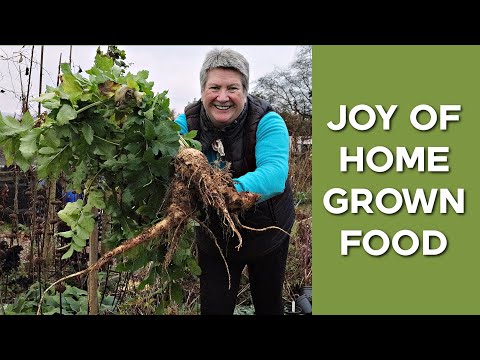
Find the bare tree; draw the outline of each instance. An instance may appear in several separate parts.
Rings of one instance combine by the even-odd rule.
[[[38,63],[33,59],[34,53],[34,46],[31,47],[24,45],[17,50],[10,54],[2,48],[0,48],[0,95],[11,99],[11,101],[18,101],[22,114],[30,108],[29,99],[31,87],[32,67]],[[24,81],[23,77],[27,77]]]
[[[312,47],[308,45],[304,46],[299,46],[294,62],[285,69],[277,69],[258,79],[255,87],[252,93],[270,102],[277,112],[288,113],[295,115],[299,115],[302,119],[312,120]]]

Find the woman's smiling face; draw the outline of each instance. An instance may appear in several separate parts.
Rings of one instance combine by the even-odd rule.
[[[242,85],[241,74],[237,70],[226,68],[213,68],[208,71],[206,83],[201,95],[203,105],[209,118],[216,127],[222,128],[230,124],[239,116],[243,109],[247,99],[246,93]]]

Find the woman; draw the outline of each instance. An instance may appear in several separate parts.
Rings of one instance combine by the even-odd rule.
[[[211,235],[202,227],[197,228],[196,233],[199,265],[202,271],[200,278],[200,292],[201,314],[233,314],[243,270],[247,265],[252,299],[256,314],[274,314],[283,315],[283,300],[282,295],[289,242],[289,235],[295,216],[292,191],[288,181],[289,137],[287,128],[283,119],[266,101],[248,94],[249,74],[249,64],[243,55],[230,49],[213,49],[206,56],[200,72],[201,99],[195,103],[189,104],[175,122],[180,125],[182,134],[192,130],[198,130],[196,138],[202,145],[202,149],[213,166],[223,166],[230,162],[236,190],[256,193],[262,196],[254,207],[240,216],[241,224],[256,229],[275,227],[264,231],[241,229],[243,244],[237,251],[238,240],[233,234],[223,234],[221,223],[214,209],[207,209],[201,218],[207,222],[223,254],[223,258]],[[225,267],[225,259],[231,276],[231,285],[229,289],[228,274]]]

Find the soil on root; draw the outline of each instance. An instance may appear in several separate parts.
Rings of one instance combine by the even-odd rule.
[[[192,148],[185,148],[178,153],[175,159],[175,175],[170,185],[166,210],[162,219],[154,225],[135,237],[127,241],[105,254],[94,264],[85,270],[97,270],[113,258],[140,244],[155,238],[167,238],[169,249],[165,258],[164,267],[168,266],[172,255],[189,219],[196,219],[195,214],[203,207],[213,207],[222,219],[224,224],[228,224],[228,229],[237,234],[239,241],[238,247],[242,246],[242,238],[237,228],[241,225],[238,220],[237,213],[247,209],[254,205],[259,198],[258,194],[247,192],[237,192],[228,168],[221,169],[210,166],[206,157],[202,152]]]

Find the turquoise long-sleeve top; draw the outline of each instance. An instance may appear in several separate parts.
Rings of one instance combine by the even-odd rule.
[[[253,172],[249,172],[237,178],[233,178],[235,187],[238,192],[247,191],[261,195],[259,202],[264,201],[283,192],[288,175],[289,147],[289,137],[288,130],[284,121],[279,114],[272,112],[267,112],[259,122],[256,133],[256,144],[255,148],[256,168]],[[180,127],[180,134],[185,134],[189,131],[185,114],[181,114],[174,120]],[[212,149],[208,149],[206,155],[210,163],[216,160],[216,153]]]

